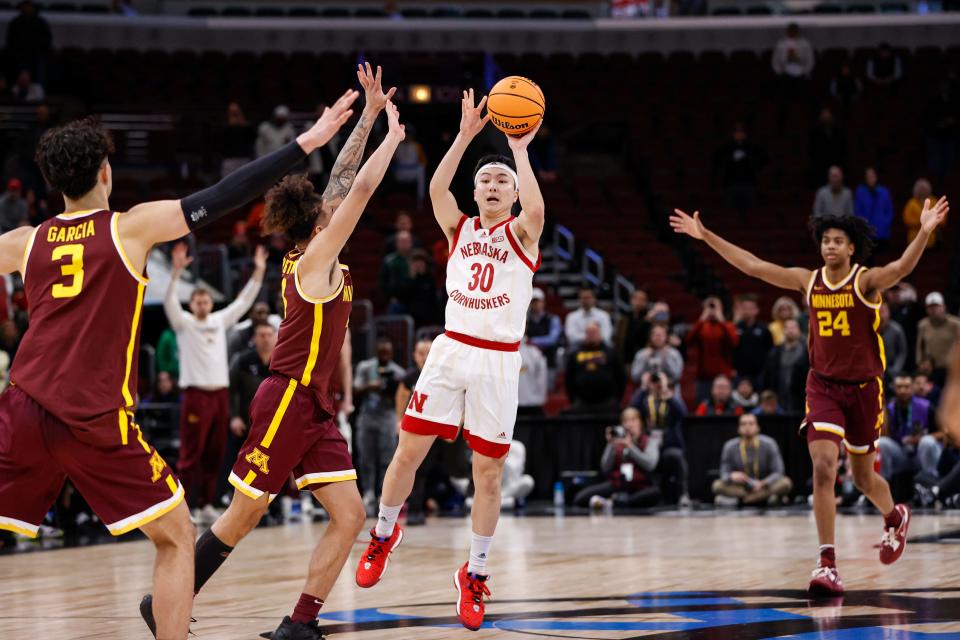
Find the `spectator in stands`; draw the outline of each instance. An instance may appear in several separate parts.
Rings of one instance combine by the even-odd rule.
[[[878,183],[878,177],[874,167],[869,167],[865,170],[864,183],[857,187],[854,203],[854,210],[855,214],[865,219],[874,227],[877,244],[881,249],[886,247],[890,240],[893,217],[893,209],[892,200],[888,189]]]
[[[227,356],[227,331],[250,309],[260,290],[266,267],[266,250],[259,248],[254,259],[254,272],[235,300],[220,311],[213,313],[213,299],[209,291],[198,286],[190,296],[189,313],[182,309],[177,295],[178,281],[183,271],[194,259],[187,256],[187,245],[181,242],[174,247],[171,257],[172,271],[163,304],[166,317],[177,338],[181,359],[180,388],[184,390],[181,414],[178,472],[195,518],[207,522],[214,522],[221,512],[213,506],[217,484],[217,475],[222,461],[229,422],[229,372]]]
[[[740,416],[743,412],[743,408],[736,405],[732,396],[732,386],[730,378],[721,374],[714,378],[710,392],[709,397],[700,403],[694,413],[698,416]]]
[[[874,54],[867,59],[866,66],[866,74],[868,79],[874,86],[886,88],[892,96],[902,76],[902,65],[900,57],[896,54],[888,43],[882,42]]]
[[[46,98],[45,92],[42,85],[32,80],[30,72],[25,69],[20,71],[14,84],[11,89],[11,92],[15,103],[28,104],[35,104],[43,102]]]
[[[295,129],[289,121],[290,111],[286,105],[278,105],[273,109],[272,119],[261,123],[258,129],[255,144],[255,157],[260,157],[277,150],[296,138],[297,134]]]
[[[884,434],[879,439],[881,475],[890,482],[894,474],[907,471],[922,472],[925,476],[936,478],[938,474],[938,463],[943,447],[935,435],[929,432],[935,427],[934,414],[928,401],[913,395],[913,379],[907,375],[902,375],[895,378],[894,388],[895,398],[886,405]]]
[[[405,312],[413,317],[415,326],[420,327],[434,325],[441,323],[442,317],[439,306],[439,292],[434,278],[429,267],[429,255],[422,249],[415,249],[410,253],[409,262],[409,276],[400,281],[397,293],[398,301]]]
[[[394,354],[393,344],[387,337],[380,337],[376,345],[376,356],[358,363],[354,377],[354,393],[358,400],[357,435],[358,450],[357,455],[361,472],[364,502],[369,509],[375,507],[382,488],[383,477],[397,444],[397,422],[395,402],[397,389],[405,374],[404,370],[393,360]]]
[[[784,461],[777,442],[771,437],[761,434],[758,420],[755,415],[748,413],[740,416],[738,426],[739,437],[727,441],[722,449],[720,467],[720,478],[713,483],[712,489],[717,505],[735,506],[741,501],[746,505],[766,503],[773,505],[780,502],[792,491],[792,481],[784,473]]]
[[[526,328],[526,333],[529,343],[540,349],[544,356],[548,367],[552,369],[556,366],[556,353],[563,333],[559,317],[545,309],[545,295],[542,289],[534,287],[527,317]]]
[[[946,178],[957,162],[957,145],[960,138],[960,119],[957,115],[960,110],[960,103],[954,83],[949,77],[941,79],[938,92],[927,104],[921,118],[921,123],[925,136],[927,167],[937,184],[944,184]]]
[[[809,370],[809,360],[806,344],[803,340],[798,321],[790,319],[784,323],[784,341],[769,353],[762,378],[761,389],[776,391],[784,410],[789,413],[802,413],[805,405],[805,389],[807,374]]]
[[[749,293],[738,296],[734,303],[734,322],[738,337],[738,342],[734,352],[733,364],[737,377],[749,379],[754,388],[759,387],[760,379],[767,355],[773,346],[773,341],[769,329],[758,321],[759,311],[756,294]]]
[[[333,168],[337,157],[340,151],[339,146],[340,139],[339,134],[335,134],[327,144],[314,151],[307,159],[307,171],[310,179],[318,193],[322,193],[329,183],[329,175]],[[320,118],[328,105],[322,102],[315,106],[315,118]],[[304,131],[310,130],[312,120],[305,124]]]
[[[902,216],[907,232],[906,244],[909,244],[918,235],[920,228],[920,218],[925,200],[929,198],[933,201],[938,200],[933,194],[930,182],[925,178],[918,178],[915,182],[913,188],[913,194],[904,207]],[[936,231],[930,234],[927,244],[928,248],[935,246],[937,241],[937,235]]]
[[[713,162],[714,177],[718,178],[724,193],[726,206],[735,209],[744,218],[748,210],[756,205],[758,198],[758,183],[757,174],[767,162],[767,154],[761,147],[749,140],[743,123],[737,121],[733,128],[731,139],[714,153]]]
[[[773,319],[768,326],[774,346],[782,344],[785,338],[785,323],[789,320],[795,320],[799,322],[800,318],[800,310],[796,303],[788,296],[782,296],[775,301],[772,307],[771,314]]]
[[[165,328],[159,337],[156,352],[157,371],[170,373],[173,378],[179,378],[179,351],[175,332],[169,328]]]
[[[651,325],[650,320],[651,306],[649,302],[647,292],[642,289],[636,289],[631,295],[629,312],[619,316],[616,327],[615,336],[615,342],[623,362],[632,362],[637,352],[648,343]]]
[[[938,477],[932,477],[922,473],[917,474],[915,481],[915,503],[923,507],[933,507],[939,500],[946,509],[960,509],[960,451],[954,443],[948,443],[941,454],[938,466]]]
[[[256,132],[247,119],[240,105],[236,102],[230,102],[227,107],[226,124],[221,134],[220,147],[222,151],[221,170],[221,177],[227,175],[252,159],[256,137]]]
[[[545,183],[555,182],[557,178],[557,169],[558,165],[556,137],[550,127],[545,123],[540,129],[536,137],[530,144],[530,160],[540,182]]]
[[[396,251],[396,241],[398,233],[405,232],[411,234],[412,246],[415,248],[420,247],[419,242],[413,232],[413,219],[407,211],[402,210],[398,212],[394,222],[394,231],[388,235],[385,244],[385,254],[388,255]]]
[[[396,250],[384,258],[379,277],[380,291],[389,302],[388,313],[402,312],[402,306],[400,302],[403,286],[410,276],[410,258],[413,247],[412,236],[409,231],[398,231],[395,238]]]
[[[835,119],[832,112],[829,108],[825,107],[821,111],[817,123],[811,131],[808,140],[808,153],[810,157],[810,182],[811,186],[818,184],[824,174],[827,174],[832,166],[843,166],[846,159],[846,133],[842,127]]]
[[[891,318],[897,321],[904,331],[909,349],[906,361],[903,370],[910,371],[918,367],[919,362],[915,360],[915,349],[918,325],[925,315],[925,310],[919,299],[915,288],[907,282],[901,282],[884,293],[884,299],[890,306]]]
[[[523,338],[519,349],[521,361],[518,390],[518,415],[543,416],[548,393],[548,372],[547,361],[540,349],[530,344],[527,336]]]
[[[181,395],[176,386],[176,381],[170,373],[165,371],[159,371],[156,376],[154,388],[142,400],[143,403],[179,403]]]
[[[733,403],[745,412],[750,412],[759,405],[759,396],[754,387],[752,381],[748,378],[741,378],[738,382],[732,394]]]
[[[603,413],[616,411],[624,391],[625,379],[623,367],[615,350],[604,341],[599,323],[592,320],[586,323],[584,340],[569,354],[565,381],[567,394],[572,406],[572,410],[578,412]]]
[[[602,341],[605,345],[610,345],[612,340],[612,324],[610,314],[597,306],[597,299],[596,294],[592,288],[586,285],[580,288],[579,297],[580,306],[566,316],[564,325],[567,342],[572,349],[578,347],[585,339],[586,326],[591,322],[597,323],[599,327]]]
[[[0,323],[0,351],[4,351],[9,356],[11,365],[14,360],[21,341],[21,332],[15,321],[10,318]]]
[[[858,99],[863,91],[863,83],[860,77],[854,73],[851,65],[849,61],[845,61],[840,67],[836,75],[831,79],[830,86],[830,95],[843,106],[845,111],[848,111],[852,103]],[[816,175],[822,175],[822,171]]]
[[[0,233],[4,233],[18,227],[28,223],[28,206],[23,194],[22,182],[17,178],[10,178],[7,183],[6,190],[0,198]]]
[[[707,399],[717,376],[730,376],[733,368],[733,354],[739,340],[735,326],[730,322],[726,321],[720,299],[712,295],[704,300],[701,316],[691,329],[687,336],[687,344],[697,350],[696,369],[696,396],[697,402]]]
[[[925,302],[927,315],[918,325],[916,347],[916,358],[918,363],[925,358],[932,358],[934,365],[933,378],[935,382],[942,385],[944,381],[952,347],[960,340],[960,318],[947,313],[942,293],[932,292],[926,296]]]
[[[644,432],[641,415],[635,408],[627,407],[621,414],[621,424],[615,427],[607,427],[605,434],[607,443],[601,459],[600,471],[606,478],[603,482],[586,487],[576,494],[574,501],[575,506],[597,508],[608,507],[648,507],[656,505],[660,501],[661,491],[651,477],[659,462],[661,440]]]
[[[889,304],[883,301],[880,310],[880,323],[878,331],[883,341],[886,360],[886,367],[884,375],[885,385],[888,389],[893,381],[904,369],[908,351],[905,333],[899,323],[892,319]]]
[[[27,191],[24,197],[27,206],[28,218],[28,224],[32,226],[37,226],[51,217],[48,205],[46,200],[42,198],[38,198],[36,191],[31,189]]]
[[[405,185],[411,184],[415,186],[417,209],[422,208],[426,191],[427,158],[423,146],[415,137],[415,128],[409,124],[406,128],[406,137],[397,148],[392,161],[391,172],[394,182]]]
[[[758,416],[765,416],[784,415],[784,409],[780,406],[778,396],[776,392],[771,390],[765,390],[760,393],[760,400],[759,405],[754,408],[751,413]]]
[[[26,69],[41,85],[45,83],[47,59],[52,46],[52,35],[49,25],[45,19],[39,15],[35,4],[29,0],[23,0],[17,6],[20,13],[10,21],[7,27],[6,38],[7,51],[16,70]]]
[[[827,184],[819,188],[816,194],[813,210],[813,215],[852,215],[854,211],[851,190],[843,185],[843,170],[838,166],[831,166],[828,171],[828,180]]]
[[[685,455],[685,443],[681,427],[686,411],[677,389],[663,372],[650,376],[646,384],[635,392],[630,402],[630,406],[638,409],[648,430],[653,434],[659,433],[662,444],[660,460],[656,470],[661,479],[661,485],[665,501],[672,504],[679,503],[683,508],[690,505],[687,487],[688,470]]]
[[[397,386],[394,405],[398,421],[402,420],[405,411],[409,402],[412,392],[415,387],[427,358],[432,345],[432,340],[428,338],[424,338],[417,341],[414,347],[413,354],[414,365],[407,370]]]
[[[939,407],[942,390],[938,385],[931,380],[929,376],[923,373],[918,372],[913,376],[914,384],[913,392],[915,397],[926,399],[930,404],[932,410]]]
[[[771,60],[771,67],[780,80],[781,94],[784,101],[791,101],[804,100],[809,93],[808,82],[815,64],[814,51],[808,40],[801,36],[799,26],[792,22],[787,27],[785,36],[776,43]]]
[[[447,445],[438,438],[431,447],[423,463],[417,470],[412,491],[408,499],[407,526],[415,526],[425,524],[426,518],[427,485],[428,477],[441,463],[441,449]],[[407,370],[397,386],[394,405],[398,424],[402,419],[429,353],[433,341],[427,337],[417,341],[413,351],[414,365]]]
[[[648,344],[646,347],[637,352],[631,367],[631,377],[636,384],[640,384],[645,376],[650,376],[663,371],[670,379],[679,380],[682,376],[684,364],[683,358],[678,350],[668,344],[667,328],[663,325],[657,324],[652,327]]]
[[[280,315],[272,314],[268,304],[263,301],[257,301],[251,308],[247,318],[235,325],[228,333],[228,352],[231,357],[243,351],[254,347],[254,335],[256,326],[268,322],[278,333],[282,319]]]

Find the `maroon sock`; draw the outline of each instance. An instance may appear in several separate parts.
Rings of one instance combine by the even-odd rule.
[[[316,619],[323,604],[323,600],[307,593],[302,593],[295,608],[291,617],[291,621],[299,623],[306,624]]]
[[[894,508],[889,514],[884,515],[884,521],[887,528],[894,527],[892,528],[897,528],[901,525],[902,521],[902,514],[898,509]]]
[[[831,547],[821,548],[820,553],[820,566],[825,567],[836,567],[836,559],[834,547],[830,546]]]

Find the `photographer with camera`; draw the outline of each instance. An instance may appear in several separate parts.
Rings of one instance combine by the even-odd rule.
[[[725,319],[722,303],[716,296],[710,296],[703,301],[703,310],[699,319],[693,326],[687,336],[688,346],[696,349],[696,402],[699,403],[709,398],[712,385],[715,378],[720,375],[732,376],[734,351],[739,342],[736,326]]]
[[[683,357],[678,350],[668,344],[668,334],[666,325],[656,324],[650,330],[649,341],[646,347],[638,351],[633,360],[631,370],[631,377],[636,384],[643,384],[644,374],[665,373],[672,379],[677,380],[681,379],[684,365]]]
[[[685,444],[681,428],[682,420],[686,414],[686,410],[677,393],[675,384],[663,372],[655,371],[644,375],[641,387],[631,398],[630,406],[640,411],[643,423],[651,434],[658,435],[661,441],[660,459],[655,471],[660,478],[664,502],[671,504],[677,503],[684,507],[690,504],[687,487],[688,471],[685,455]]]
[[[644,431],[642,418],[638,410],[631,407],[623,410],[620,425],[607,427],[605,434],[607,443],[601,459],[601,471],[606,477],[605,481],[584,488],[574,497],[574,504],[581,507],[601,508],[613,506],[628,507],[647,507],[656,505],[660,501],[661,493],[660,489],[650,476],[659,462],[662,434],[649,434]]]

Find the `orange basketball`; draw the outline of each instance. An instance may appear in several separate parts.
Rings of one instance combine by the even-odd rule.
[[[500,130],[510,135],[524,135],[543,118],[545,110],[545,96],[536,83],[526,78],[518,76],[509,76],[496,83],[489,94],[486,106],[491,116],[491,122]]]

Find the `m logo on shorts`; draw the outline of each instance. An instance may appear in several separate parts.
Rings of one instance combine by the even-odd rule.
[[[413,390],[408,408],[418,413],[423,413],[424,405],[429,396]]]
[[[253,451],[245,456],[245,460],[252,465],[258,468],[264,474],[269,474],[268,463],[269,457],[257,448],[255,447]]]
[[[166,466],[165,462],[158,452],[155,449],[149,461],[152,471],[151,481],[155,482],[160,479]]]

